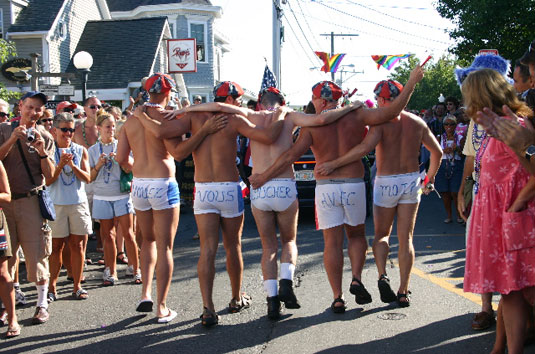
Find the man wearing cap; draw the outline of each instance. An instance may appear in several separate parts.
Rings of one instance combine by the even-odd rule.
[[[236,152],[236,137],[240,134],[267,144],[276,140],[284,123],[276,121],[267,128],[256,127],[241,116],[228,115],[228,124],[224,129],[204,139],[193,152],[195,167],[195,189],[194,212],[200,237],[200,256],[198,264],[199,280],[204,309],[201,320],[204,327],[218,324],[218,318],[213,302],[212,295],[215,272],[215,259],[219,238],[219,230],[222,229],[227,268],[231,283],[232,297],[228,307],[229,312],[234,313],[250,306],[251,298],[241,292],[243,272],[243,261],[241,253],[241,234],[243,223],[243,197],[235,162]],[[208,112],[194,112],[186,114],[177,119],[160,123],[152,121],[136,109],[136,113],[146,128],[154,132],[157,137],[164,138],[180,135],[190,129],[194,134],[190,140],[194,138],[202,125],[214,115]],[[240,106],[243,89],[235,82],[225,81],[217,85],[214,89],[215,101]]]
[[[139,312],[151,312],[153,305],[151,294],[153,273],[156,265],[157,291],[157,317],[159,323],[168,323],[176,317],[177,313],[167,307],[166,300],[170,285],[173,269],[173,259],[172,250],[179,219],[179,191],[175,178],[175,166],[173,157],[169,155],[168,150],[172,152],[173,156],[180,159],[181,148],[195,147],[206,135],[216,130],[209,124],[198,128],[198,133],[183,144],[179,144],[180,138],[161,141],[144,128],[139,119],[132,118],[126,121],[120,132],[116,161],[127,169],[132,169],[134,176],[132,184],[132,198],[143,239],[141,250],[141,272],[144,279],[141,300],[136,308]],[[171,77],[157,73],[148,78],[145,84],[151,98],[144,106],[140,106],[136,109],[149,119],[159,122],[163,119],[162,111],[171,97],[171,92],[176,86]],[[132,167],[129,156],[131,151],[135,157]],[[178,136],[188,131],[189,125]]]
[[[36,124],[43,114],[47,100],[46,96],[40,92],[32,91],[25,94],[21,99],[19,103],[21,117],[20,121],[13,123],[0,123],[0,159],[5,165],[12,194],[11,202],[1,204],[8,223],[12,250],[17,250],[20,245],[24,251],[28,280],[37,284],[37,307],[31,323],[38,324],[46,322],[49,318],[47,301],[46,297],[49,274],[48,265],[48,259],[51,249],[51,235],[48,226],[44,225],[44,221],[40,210],[38,198],[38,191],[44,188],[45,179],[51,178],[54,172],[53,154],[55,150],[52,136],[41,126]],[[9,262],[9,271],[13,277],[16,257],[10,257]],[[28,137],[35,133],[34,139],[30,142]],[[29,177],[30,172],[33,180]]]
[[[297,257],[296,241],[298,208],[297,193],[292,166],[288,166],[285,170],[262,187],[251,191],[252,212],[255,218],[263,246],[262,267],[264,278],[264,287],[267,293],[268,317],[272,319],[280,318],[281,301],[285,302],[285,307],[295,309],[300,307],[293,290],[293,279]],[[219,111],[227,113],[243,115],[254,124],[260,127],[267,127],[281,117],[281,112],[287,112],[284,118],[284,127],[278,139],[269,145],[256,141],[251,141],[251,155],[253,159],[253,173],[261,173],[275,162],[278,157],[292,145],[293,141],[292,134],[296,126],[315,126],[328,124],[363,105],[359,102],[334,110],[322,114],[310,115],[292,111],[285,106],[285,98],[281,91],[274,87],[269,87],[260,91],[258,98],[260,111],[255,111],[237,106],[223,103],[208,103],[175,111],[174,116],[185,112],[204,111]],[[279,290],[277,286],[277,256],[278,247],[276,226],[281,234],[282,251],[281,256]]]
[[[61,101],[56,107],[56,114],[66,112],[64,113],[69,113],[73,114],[75,110],[78,106],[76,103],[72,103],[68,101]]]
[[[432,189],[427,187],[433,183],[441,161],[442,151],[431,131],[422,119],[404,110],[399,116],[383,124],[372,126],[362,143],[354,147],[344,155],[334,160],[316,165],[316,172],[324,176],[347,164],[358,161],[377,146],[376,152],[377,175],[374,185],[374,216],[375,236],[373,244],[373,252],[379,275],[378,285],[382,302],[389,303],[397,300],[400,306],[405,307],[410,305],[409,279],[414,259],[414,250],[412,239],[416,216],[420,200],[421,180],[419,170],[418,157],[422,143],[431,153],[429,169],[427,173],[429,184],[423,188],[427,195]],[[399,241],[398,255],[400,272],[400,284],[397,295],[392,291],[386,271],[386,264],[389,252],[389,239],[394,218],[397,214],[397,233]],[[403,85],[393,80],[383,80],[377,84],[374,90],[379,107],[387,107],[392,105],[394,100],[403,90]]]
[[[367,244],[364,232],[364,223],[366,214],[364,176],[364,167],[360,161],[335,170],[329,178],[316,173],[316,202],[317,228],[323,230],[325,244],[324,255],[324,264],[333,293],[334,300],[331,306],[332,311],[336,313],[344,313],[346,308],[342,290],[343,255],[344,228],[348,238],[348,252],[351,262],[353,279],[349,291],[355,295],[356,303],[363,304],[371,302],[371,297],[360,280],[366,256]],[[418,66],[411,74],[406,90],[390,106],[379,109],[360,109],[352,111],[333,123],[322,127],[302,128],[295,144],[278,158],[275,163],[261,174],[253,174],[250,180],[254,188],[259,188],[290,165],[311,146],[317,162],[320,163],[334,159],[344,154],[363,139],[366,125],[374,125],[383,123],[397,116],[406,105],[416,84],[423,76],[423,70]],[[312,102],[317,112],[323,112],[336,108],[342,93],[341,88],[329,81],[323,81],[313,86]]]

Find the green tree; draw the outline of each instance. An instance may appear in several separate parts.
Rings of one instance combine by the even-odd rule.
[[[425,74],[423,79],[416,87],[407,108],[410,109],[426,109],[431,107],[438,102],[438,98],[442,93],[445,97],[452,96],[460,100],[461,96],[460,89],[456,81],[454,71],[456,64],[454,60],[447,56],[442,56],[436,63],[428,62],[425,67]],[[389,78],[404,83],[408,81],[411,71],[419,62],[415,57],[411,57],[397,66],[394,72],[389,75]]]
[[[448,33],[455,41],[455,46],[449,50],[460,59],[471,62],[480,49],[497,49],[502,56],[513,61],[521,57],[530,43],[535,37],[535,2],[531,0],[512,0],[508,1],[498,0],[438,0],[436,6],[441,16],[450,20],[457,26]]]
[[[16,56],[16,48],[14,43],[7,41],[3,39],[0,39],[0,61],[2,64],[11,58]],[[21,94],[18,92],[8,90],[3,83],[0,82],[0,98],[8,102],[15,97],[17,99],[21,97]]]

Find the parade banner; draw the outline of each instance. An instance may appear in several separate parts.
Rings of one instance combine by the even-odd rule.
[[[344,53],[329,55],[328,53],[322,52],[315,52],[316,55],[321,59],[324,64],[321,70],[327,73],[327,72],[336,73],[339,66],[342,60],[346,54]]]
[[[388,70],[392,69],[401,59],[404,59],[409,57],[413,55],[411,54],[401,54],[397,55],[373,55],[371,56],[373,61],[377,63],[377,69],[379,70],[381,66],[385,67]]]
[[[168,72],[171,73],[197,72],[196,38],[188,38],[186,39],[171,39],[167,40],[168,60]]]

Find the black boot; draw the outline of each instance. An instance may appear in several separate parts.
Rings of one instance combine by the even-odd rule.
[[[286,308],[291,309],[298,309],[301,307],[299,303],[293,290],[293,281],[286,279],[281,279],[279,282],[279,297],[280,301],[284,302]]]
[[[267,314],[268,318],[272,320],[276,320],[280,318],[281,312],[281,304],[278,296],[275,296],[271,297],[267,297],[267,307],[268,309]]]

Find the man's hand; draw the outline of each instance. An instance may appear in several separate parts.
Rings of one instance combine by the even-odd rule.
[[[138,105],[134,111],[133,115],[138,118],[144,118],[145,108],[145,106],[141,105]]]
[[[316,165],[315,168],[316,173],[320,174],[318,175],[326,176],[332,173],[336,168],[335,163],[334,165],[333,161],[328,161]]]
[[[477,123],[482,125],[485,130],[491,135],[502,141],[517,152],[522,153],[530,145],[535,144],[535,132],[529,120],[525,120],[526,128],[521,126],[518,122],[518,117],[509,107],[504,105],[503,110],[506,115],[512,119],[510,120],[504,119],[489,109],[484,107],[483,112],[479,111],[477,113]]]
[[[163,111],[164,115],[164,118],[168,120],[178,119],[178,118],[186,113],[186,108],[188,107],[184,107],[184,108],[172,110],[172,111],[169,110]]]
[[[18,139],[24,140],[27,139],[26,128],[27,127],[22,126],[18,126],[13,130],[11,135],[10,138],[12,138],[14,143]]]
[[[457,209],[458,213],[465,222],[467,221],[467,217],[465,217],[466,208],[465,207],[465,203],[464,194],[462,190],[459,190],[457,197]]]
[[[250,183],[252,187],[256,189],[259,188],[267,182],[265,178],[261,175],[263,174],[254,173],[248,178]]]
[[[35,128],[35,138],[33,142],[29,145],[33,146],[40,156],[41,155],[45,155],[44,147],[45,147],[44,139],[43,138]]]
[[[409,83],[414,84],[414,85],[422,80],[424,76],[424,71],[422,67],[418,65],[412,70],[409,79],[407,83],[408,85]]]
[[[205,121],[201,129],[206,131],[208,135],[209,134],[212,134],[224,128],[228,123],[228,118],[226,114],[223,114],[219,113],[221,114],[216,114],[214,115],[209,119]]]

